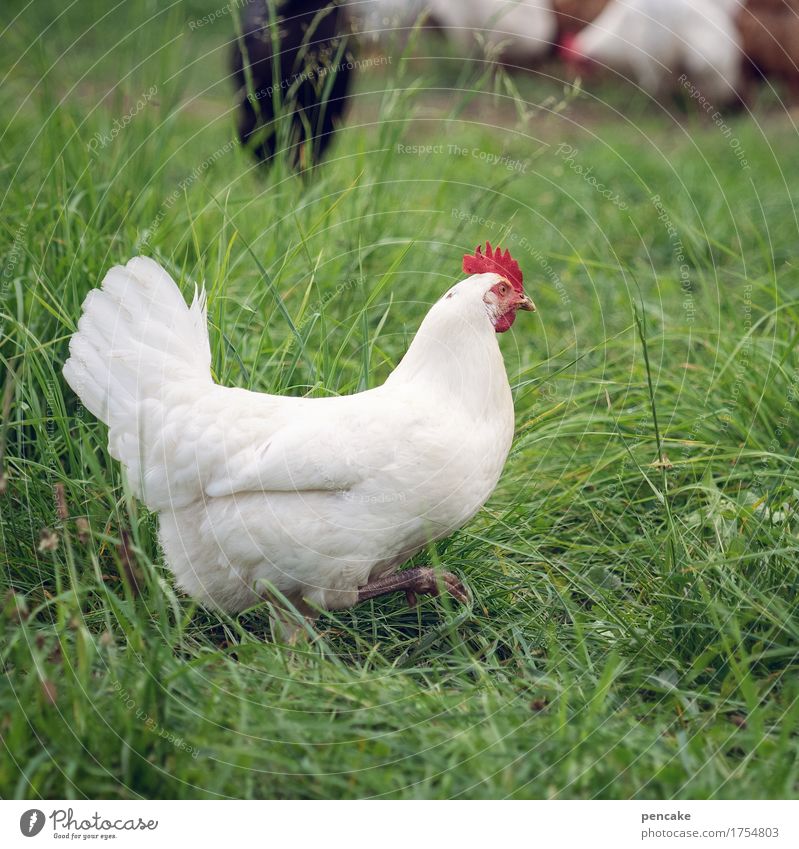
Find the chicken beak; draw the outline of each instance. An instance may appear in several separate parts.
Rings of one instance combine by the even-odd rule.
[[[534,312],[536,311],[536,307],[534,303],[529,296],[525,295],[519,300],[518,309]]]

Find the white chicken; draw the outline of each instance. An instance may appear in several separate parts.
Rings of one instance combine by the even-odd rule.
[[[632,77],[637,84],[653,97],[661,96],[674,86],[677,74],[685,73],[692,86],[718,107],[735,100],[741,83],[742,59],[740,37],[736,24],[736,14],[740,8],[739,0],[613,0],[589,26],[565,40],[563,54],[566,61],[584,69],[592,65],[602,66]]]
[[[467,595],[458,578],[421,567],[397,573],[395,569],[430,541],[446,536],[469,520],[493,492],[508,454],[514,429],[513,401],[496,334],[510,329],[518,309],[536,309],[524,292],[519,264],[489,245],[463,258],[467,278],[456,284],[431,308],[401,362],[382,386],[350,396],[323,398],[280,397],[213,383],[204,292],[196,293],[189,308],[169,274],[150,258],[138,257],[107,272],[101,287],[88,293],[63,376],[90,411],[109,426],[109,451],[125,468],[131,488],[159,518],[162,552],[180,587],[199,601],[231,611],[243,610],[277,590],[308,617],[320,609],[341,609],[381,594],[402,590],[412,604],[417,593],[436,594],[442,586],[461,602]]]
[[[374,38],[384,39],[400,30],[411,28],[421,16],[425,16],[430,25],[439,27],[447,38],[466,54],[474,48],[480,39],[485,46],[497,51],[504,61],[522,65],[532,64],[552,51],[556,39],[557,20],[550,0],[373,0],[359,5],[363,18],[362,29]]]
[[[499,49],[504,61],[524,65],[542,58],[552,50],[557,32],[557,22],[550,0],[457,0],[427,0],[426,5],[432,18],[461,50],[467,51],[475,45],[475,32],[481,32],[485,43]]]

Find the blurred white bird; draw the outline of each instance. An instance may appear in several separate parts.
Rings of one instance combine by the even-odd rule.
[[[480,32],[485,45],[497,50],[503,61],[524,65],[542,58],[552,51],[555,41],[557,22],[550,0],[457,0],[427,0],[426,5],[434,22],[441,26],[447,36],[465,52],[475,46],[475,33]]]
[[[591,65],[602,66],[632,77],[637,84],[653,97],[661,96],[676,85],[676,76],[684,72],[688,81],[712,103],[721,106],[736,99],[742,76],[742,58],[740,38],[735,19],[740,7],[739,0],[613,0],[590,25],[564,42],[564,58],[582,70]]]
[[[558,24],[550,0],[373,0],[364,6],[365,19],[362,26],[365,32],[375,38],[382,39],[399,29],[410,27],[424,14],[428,23],[437,27],[465,54],[477,47],[478,37],[489,51],[496,52],[503,61],[524,65],[537,61],[553,51]]]
[[[403,590],[412,604],[416,593],[437,593],[440,585],[461,601],[467,596],[458,578],[420,567],[396,574],[395,569],[430,541],[446,536],[469,520],[493,492],[510,449],[514,425],[512,397],[496,334],[510,329],[518,310],[535,309],[524,292],[519,264],[489,245],[464,258],[466,278],[451,288],[429,311],[404,358],[381,387],[350,396],[326,398],[279,397],[213,383],[204,291],[196,294],[189,308],[169,274],[151,259],[138,257],[109,271],[100,287],[88,293],[63,375],[88,409],[109,426],[109,452],[124,465],[132,490],[159,516],[162,550],[179,586],[198,600],[235,612],[268,596],[272,585],[308,616],[316,609],[345,608],[380,594]]]

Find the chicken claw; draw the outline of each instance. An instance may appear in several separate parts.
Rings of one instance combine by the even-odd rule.
[[[468,592],[462,582],[453,574],[448,572],[438,573],[431,567],[419,567],[384,576],[359,588],[358,603],[382,595],[398,591],[405,591],[409,606],[416,606],[417,594],[424,595],[439,596],[442,587],[457,601],[464,604],[469,600]]]

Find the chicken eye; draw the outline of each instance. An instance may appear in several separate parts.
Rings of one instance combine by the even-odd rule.
[[[506,285],[502,284],[501,284],[499,288],[499,294],[504,297],[507,293],[508,290]]]

